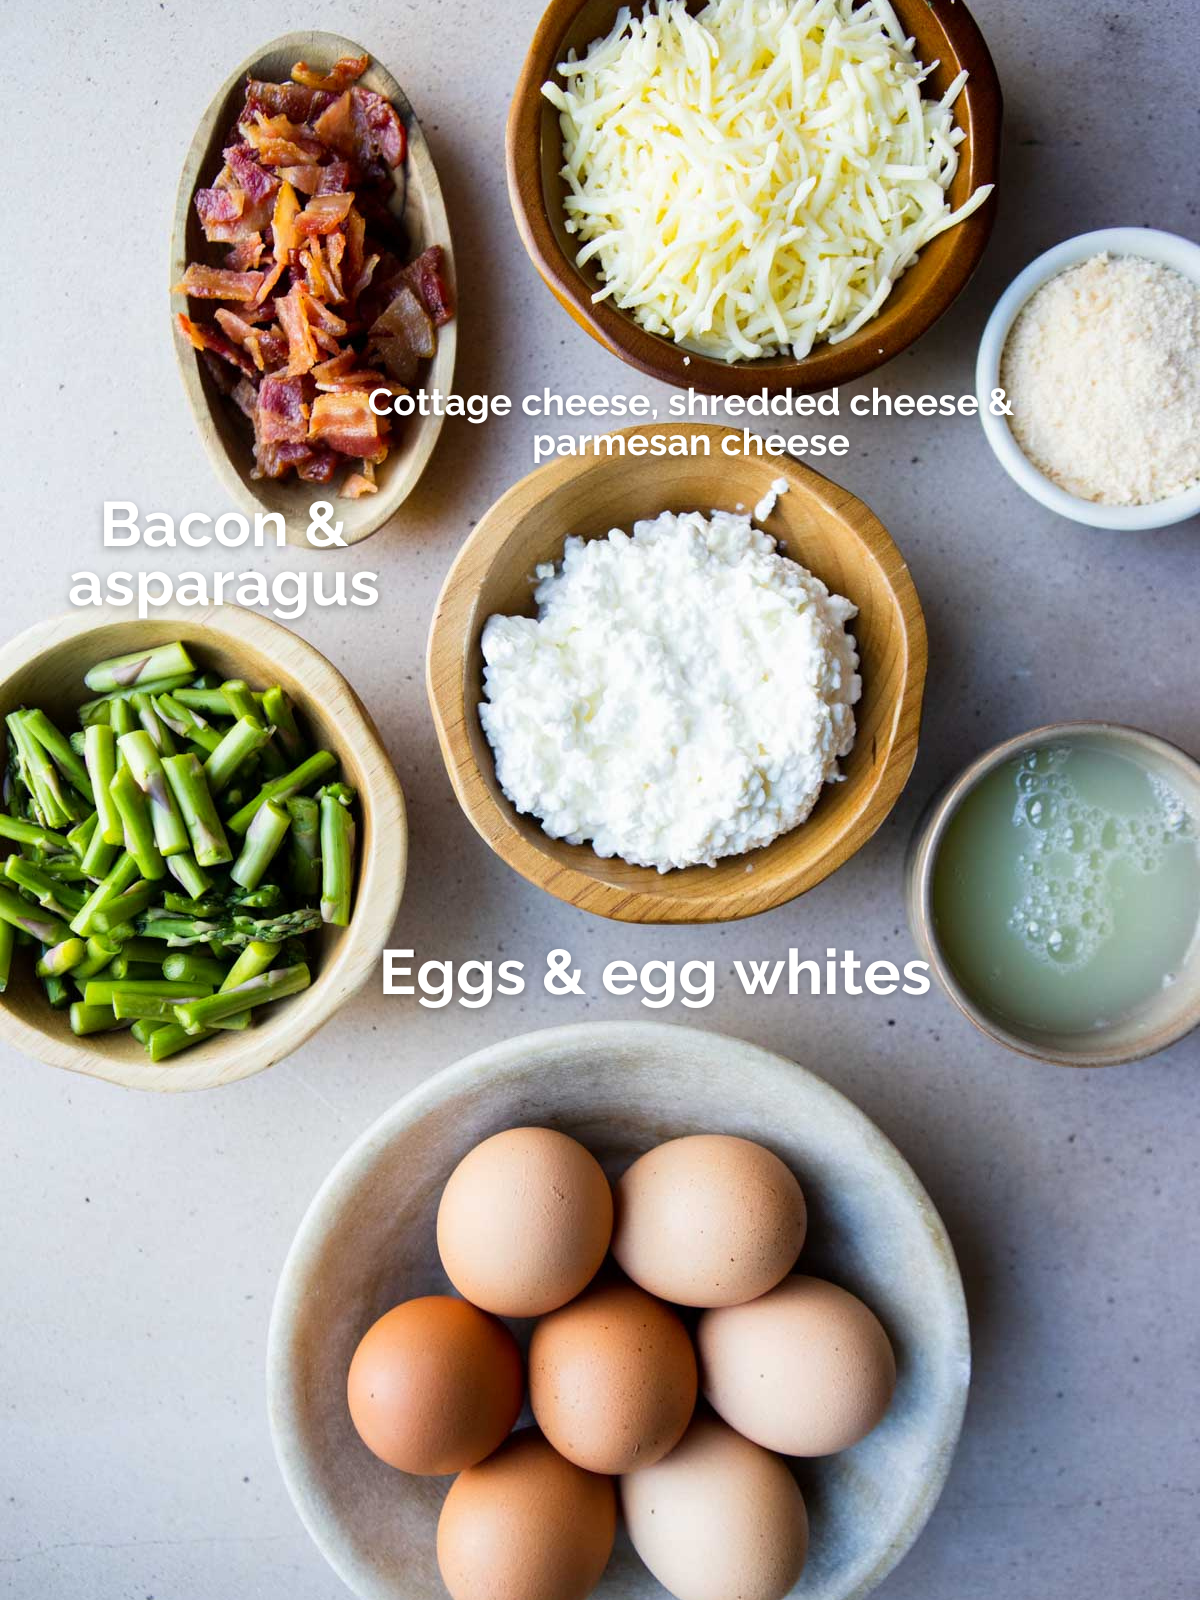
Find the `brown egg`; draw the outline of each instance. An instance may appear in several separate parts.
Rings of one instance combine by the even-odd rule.
[[[627,1528],[635,1550],[654,1576],[678,1600],[783,1600],[800,1576],[807,1555],[808,1525],[804,1499],[788,1467],[778,1456],[760,1448],[708,1414],[695,1418],[680,1444],[660,1463],[622,1478],[619,1491]]]
[[[605,1258],[612,1233],[612,1195],[607,1179],[593,1156],[573,1138],[547,1128],[523,1127],[501,1132],[478,1145],[458,1164],[443,1192],[437,1219],[438,1247],[444,1269],[457,1290],[472,1302],[497,1315],[517,1317],[539,1316],[566,1304],[587,1286]]]
[[[613,1253],[625,1273],[647,1291],[677,1304],[704,1308],[739,1304],[765,1294],[792,1270],[806,1235],[806,1205],[799,1183],[785,1164],[765,1147],[743,1138],[721,1135],[699,1135],[668,1141],[645,1154],[628,1169],[616,1186]]]
[[[822,1456],[848,1448],[876,1427],[890,1404],[896,1381],[895,1358],[886,1333],[872,1311],[851,1293],[824,1280],[796,1274],[763,1298],[745,1305],[709,1311],[701,1318],[697,1334],[704,1393],[718,1414],[737,1431],[763,1447],[793,1456]]]
[[[512,1429],[523,1403],[523,1384],[520,1353],[511,1334],[501,1323],[464,1301],[443,1295],[406,1301],[377,1320],[358,1343],[347,1380],[347,1399],[352,1421],[364,1443],[378,1458],[405,1472],[429,1475],[449,1474],[473,1465],[492,1453]]]
[[[690,1338],[677,1314],[633,1285],[620,1283],[595,1287],[569,1305],[542,1319],[534,1329],[529,1354],[529,1391],[534,1417],[550,1442],[564,1457],[591,1472],[621,1474],[654,1463],[671,1450],[682,1436],[693,1413],[697,1391],[697,1366]]]
[[[616,1523],[615,1491],[611,1479],[583,1471],[558,1455],[535,1428],[516,1433],[488,1460],[463,1472],[452,1484],[441,1511],[437,1535],[437,1558],[443,1581],[453,1600],[583,1600],[598,1584],[612,1552]]]

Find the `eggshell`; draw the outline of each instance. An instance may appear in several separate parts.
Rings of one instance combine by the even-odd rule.
[[[783,1600],[801,1575],[808,1548],[808,1519],[802,1494],[785,1462],[741,1436],[714,1417],[698,1415],[675,1450],[657,1464],[622,1478],[619,1489],[628,1533],[640,1558],[664,1587],[681,1600]]]
[[[697,1135],[669,1141],[648,1152],[631,1166],[617,1183],[613,1253],[624,1272],[645,1290],[677,1304],[705,1308],[739,1304],[763,1295],[780,1282],[794,1266],[806,1234],[806,1204],[800,1185],[785,1163],[760,1144],[730,1135]]]
[[[691,1418],[697,1396],[697,1369],[694,1351],[687,1331],[675,1312],[630,1284],[618,1283],[594,1287],[573,1303],[542,1319],[534,1329],[529,1352],[529,1391],[534,1417],[550,1442],[567,1459],[593,1472],[619,1474],[657,1462],[679,1442]]]
[[[588,1285],[606,1256],[612,1232],[612,1196],[608,1181],[594,1157],[574,1139],[547,1128],[523,1127],[501,1132],[478,1145],[458,1164],[443,1192],[437,1220],[437,1241],[442,1264],[453,1285],[467,1299],[494,1314],[513,1317],[536,1317],[566,1304]]]
[[[795,1456],[823,1456],[850,1447],[877,1426],[890,1404],[896,1381],[895,1357],[886,1333],[872,1311],[850,1292],[821,1279],[795,1274],[764,1297],[749,1304],[708,1311],[700,1320],[697,1336],[704,1394],[718,1414],[740,1433],[765,1448]]]
[[[502,1448],[484,1462],[465,1471],[452,1484],[441,1511],[437,1535],[437,1557],[444,1584],[454,1600],[583,1600],[598,1584],[612,1552],[616,1523],[616,1497],[612,1480],[583,1471],[558,1455],[535,1428],[514,1434]]]
[[[347,1378],[347,1399],[352,1421],[365,1445],[387,1464],[413,1474],[433,1475],[453,1473],[478,1462],[495,1450],[512,1429],[523,1403],[521,1355],[511,1334],[503,1325],[468,1303],[444,1295],[406,1301],[377,1320],[358,1343]]]

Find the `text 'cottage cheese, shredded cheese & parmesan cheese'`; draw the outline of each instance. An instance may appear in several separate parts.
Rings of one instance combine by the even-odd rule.
[[[1101,254],[1048,280],[1031,297],[1013,324],[1002,357],[1001,382],[1012,408],[1011,427],[1015,440],[1033,465],[1059,487],[1081,499],[1112,505],[1150,504],[1179,494],[1200,482],[1200,286],[1162,264],[1142,258]]]
[[[582,241],[577,264],[594,263],[604,286],[593,299],[610,298],[645,328],[701,353],[730,362],[786,353],[802,359],[819,339],[836,343],[856,332],[880,310],[901,274],[930,240],[977,209],[992,191],[982,185],[955,211],[947,199],[963,137],[951,110],[968,77],[961,72],[937,101],[922,98],[922,85],[939,63],[921,64],[887,0],[712,0],[694,16],[683,0],[651,0],[640,17],[622,7],[612,31],[578,59],[573,51],[542,91],[560,112],[565,162],[567,229]]]
[[[503,790],[519,811],[537,816],[547,834],[660,871],[715,861],[762,846],[804,821],[855,739],[853,707],[862,692],[854,639],[845,627],[857,610],[799,565],[777,553],[775,540],[740,513],[663,514],[590,541],[569,537],[560,566],[538,567],[537,618],[491,616],[482,633],[486,701],[478,708]]]

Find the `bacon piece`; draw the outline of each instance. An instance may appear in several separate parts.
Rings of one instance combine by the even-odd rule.
[[[417,295],[407,284],[403,284],[385,311],[373,323],[368,334],[367,350],[370,357],[379,360],[388,374],[405,386],[409,386],[416,380],[420,360],[432,357],[436,351],[436,334],[433,322]]]
[[[239,130],[245,142],[253,148],[264,167],[300,165],[319,159],[324,153],[319,139],[312,137],[311,131],[304,125],[297,125],[284,116],[269,117],[258,111],[252,121],[239,123]]]
[[[442,326],[451,321],[454,315],[453,298],[445,276],[445,260],[443,246],[433,245],[402,270],[401,276],[414,289],[437,326]]]
[[[296,463],[297,474],[304,481],[319,483],[327,483],[331,481],[338,464],[338,457],[334,450],[325,445],[315,450],[309,450],[307,459]]]
[[[343,156],[354,156],[358,147],[351,92],[347,90],[331,102],[312,125],[313,134],[327,147]]]
[[[214,319],[232,344],[248,353],[259,371],[265,370],[259,347],[260,335],[253,325],[225,307],[219,307],[214,314]]]
[[[261,233],[256,232],[249,234],[231,245],[225,257],[225,268],[241,272],[261,266],[266,241]]]
[[[364,460],[361,470],[352,471],[343,482],[341,493],[344,498],[355,499],[378,492],[378,486],[375,480],[375,470],[372,462]]]
[[[295,220],[296,233],[300,239],[331,233],[341,226],[349,214],[354,201],[354,194],[340,192],[322,194],[312,198]]]
[[[253,383],[247,377],[238,377],[231,394],[231,398],[246,417],[253,421],[257,405],[257,391]]]
[[[184,277],[172,292],[184,293],[193,298],[236,301],[254,301],[262,286],[263,273],[255,271],[240,272],[211,267],[198,263],[190,263],[186,270]]]
[[[255,420],[258,440],[265,445],[273,445],[289,442],[307,442],[309,411],[304,402],[304,384],[302,378],[270,376],[264,378],[259,385]]]
[[[231,364],[247,376],[253,375],[255,371],[254,363],[246,353],[235,345],[223,334],[207,324],[197,324],[181,312],[177,318],[180,329],[198,351],[207,351]]]
[[[300,203],[295,191],[289,183],[282,183],[275,203],[272,219],[273,252],[277,263],[283,265],[287,263],[291,251],[297,248],[300,242],[296,225],[296,219],[300,211]]]
[[[351,161],[339,160],[329,163],[320,169],[321,176],[314,193],[323,195],[352,190],[359,179],[358,169]]]
[[[213,241],[214,235],[211,230],[219,224],[236,223],[241,217],[248,197],[240,188],[214,187],[197,191],[194,202],[199,219],[207,237]]]
[[[341,454],[379,462],[387,455],[387,445],[381,430],[382,419],[371,411],[367,392],[359,390],[341,393],[319,393],[312,403],[309,428],[309,439],[322,441]]]
[[[274,83],[259,80],[248,80],[244,116],[253,117],[258,111],[268,116],[282,115],[296,123],[307,123],[322,112],[333,98],[329,93],[294,82]]]
[[[311,300],[302,286],[296,283],[286,296],[276,299],[275,308],[280,325],[288,341],[288,362],[285,375],[290,377],[299,376],[309,371],[318,360],[318,349],[307,312],[307,304]]]
[[[280,180],[289,184],[296,190],[307,195],[312,195],[317,193],[328,169],[316,163],[310,163],[302,165],[277,169]]]
[[[268,297],[273,291],[286,269],[286,261],[277,261],[266,273],[262,285],[256,298],[259,304],[264,304]]]
[[[292,68],[291,75],[293,81],[314,90],[340,94],[359,79],[368,67],[370,57],[364,54],[360,56],[344,56],[339,58],[329,73],[322,75],[302,61],[298,61]]]
[[[356,85],[350,92],[353,99],[353,115],[357,136],[359,158],[364,167],[374,160],[382,160],[390,168],[394,169],[404,161],[407,145],[405,128],[394,108],[389,101],[377,93]]]
[[[244,142],[229,147],[224,152],[225,161],[238,185],[253,203],[268,200],[274,192],[277,181],[259,162],[252,146]]]

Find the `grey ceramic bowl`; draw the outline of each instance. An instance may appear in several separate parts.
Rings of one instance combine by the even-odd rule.
[[[941,840],[965,798],[998,765],[1044,746],[1082,737],[1127,756],[1169,784],[1196,817],[1200,817],[1200,762],[1156,735],[1124,725],[1095,721],[1051,723],[996,745],[976,758],[931,803],[918,825],[909,849],[907,865],[907,909],[911,931],[933,974],[955,1005],[981,1032],[1022,1055],[1064,1066],[1095,1067],[1125,1064],[1165,1050],[1200,1025],[1200,938],[1192,946],[1189,961],[1174,983],[1131,1012],[1088,1032],[1064,1033],[1017,1028],[984,1009],[959,982],[941,944],[932,907],[932,886]]]
[[[443,1600],[435,1555],[435,1523],[450,1479],[404,1477],[371,1457],[352,1429],[345,1405],[345,1377],[356,1342],[374,1319],[403,1298],[447,1290],[435,1246],[435,1216],[441,1189],[457,1162],[477,1141],[511,1125],[546,1124],[577,1136],[615,1176],[648,1147],[675,1136],[711,1130],[760,1139],[792,1166],[809,1197],[810,1231],[800,1266],[860,1293],[881,1318],[897,1350],[899,1375],[894,1405],[875,1433],[843,1455],[799,1465],[813,1528],[808,1565],[793,1595],[800,1600],[855,1600],[873,1589],[911,1546],[930,1515],[946,1477],[963,1418],[970,1366],[967,1318],[960,1278],[948,1236],[927,1195],[899,1153],[859,1110],[810,1071],[747,1043],[687,1028],[613,1023],[558,1028],[495,1044],[436,1076],[387,1112],[344,1156],[316,1196],[298,1232],[281,1277],[272,1317],[268,1358],[269,1411],[277,1455],[299,1515],[337,1574],[363,1600]],[[665,1594],[620,1534],[598,1600],[658,1600]]]

